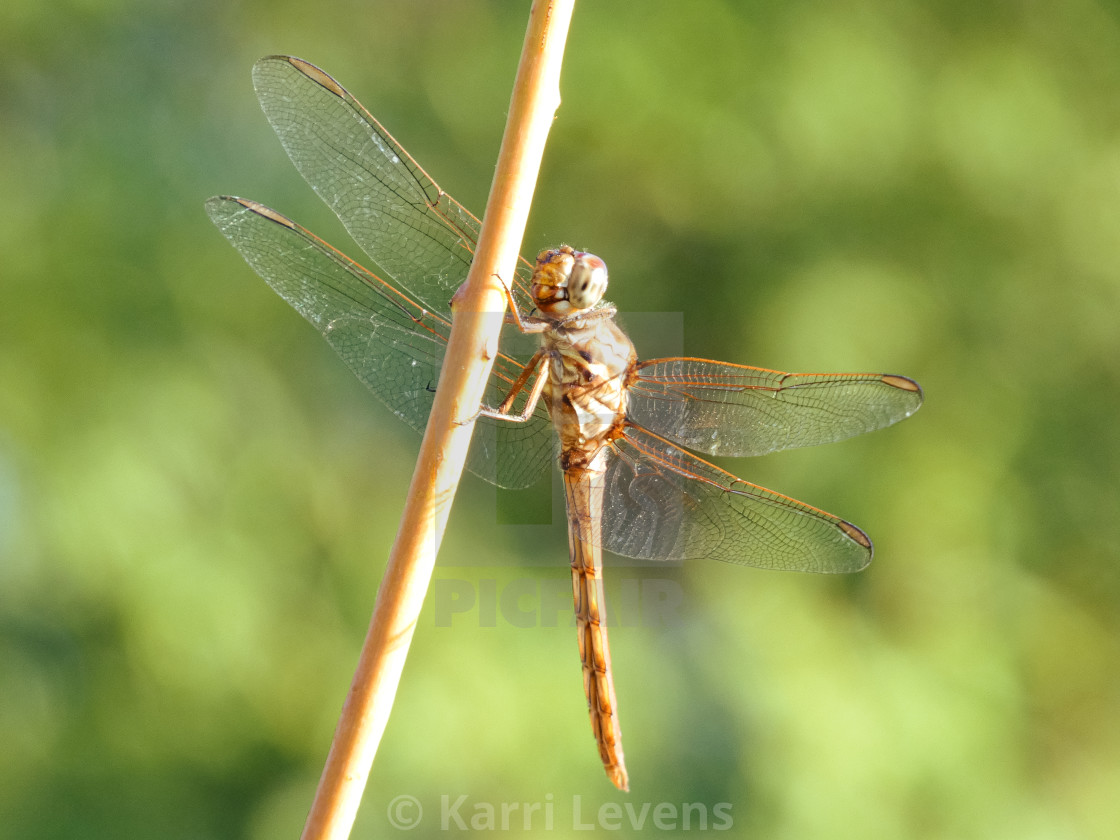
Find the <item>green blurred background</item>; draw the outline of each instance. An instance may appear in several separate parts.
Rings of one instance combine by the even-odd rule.
[[[354,837],[396,836],[386,808],[400,794],[418,798],[426,819],[410,836],[439,836],[440,796],[486,803],[551,803],[552,827],[514,815],[510,836],[569,836],[577,794],[586,824],[604,803],[730,803],[734,836],[765,838],[1108,838],[1120,823],[1120,432],[1120,8],[1106,2],[581,2],[575,11],[562,92],[524,252],[565,241],[600,253],[612,267],[612,297],[624,311],[678,313],[688,354],[792,370],[886,370],[918,378],[928,405],[900,427],[833,446],[729,464],[737,473],[852,519],[876,539],[876,563],[848,579],[787,575],[701,562],[653,572],[617,562],[608,590],[621,620],[611,634],[632,795],[617,794],[604,779],[587,725],[574,637],[562,607],[568,572],[562,528],[497,525],[492,489],[468,478],[453,512],[435,585],[483,600],[486,592],[527,591],[528,628],[477,608],[451,616],[432,601],[424,612]],[[360,256],[289,163],[255,102],[248,70],[261,54],[291,52],[325,67],[359,97],[450,192],[478,213],[484,206],[527,16],[527,2],[7,2],[0,10],[0,836],[16,838],[269,838],[299,835],[367,622],[419,443],[348,372],[322,340],[251,272],[203,214],[204,198],[228,192],[264,201]],[[636,620],[631,595],[660,591],[680,600],[659,615],[649,599]]]

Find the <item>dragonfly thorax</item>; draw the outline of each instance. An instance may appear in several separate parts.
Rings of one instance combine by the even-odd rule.
[[[560,248],[545,250],[538,255],[534,269],[531,293],[538,310],[546,318],[563,319],[590,309],[599,303],[606,291],[608,280],[608,273],[604,260],[590,253],[576,251],[567,245]]]

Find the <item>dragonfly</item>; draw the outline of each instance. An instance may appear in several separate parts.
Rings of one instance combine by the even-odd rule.
[[[496,357],[467,463],[470,471],[504,488],[533,486],[557,461],[563,475],[579,654],[592,729],[607,776],[620,790],[629,790],[607,634],[602,551],[650,561],[707,558],[761,568],[829,573],[856,572],[872,561],[873,543],[861,529],[837,516],[739,478],[691,453],[740,457],[838,441],[896,423],[919,410],[923,390],[910,377],[873,373],[791,373],[689,357],[639,360],[632,343],[615,321],[616,308],[603,300],[609,275],[601,258],[564,246],[543,250],[533,263],[522,258],[513,277],[503,278],[510,307],[507,324],[540,339],[535,353],[504,350]],[[253,65],[254,86],[263,110],[296,168],[339,218],[356,243],[390,280],[382,278],[288,218],[256,201],[229,196],[213,197],[205,205],[212,220],[256,272],[320,332],[362,382],[405,423],[422,433],[428,419],[451,327],[451,298],[466,277],[478,240],[481,222],[443,190],[365,108],[329,74],[300,58],[270,55]]]

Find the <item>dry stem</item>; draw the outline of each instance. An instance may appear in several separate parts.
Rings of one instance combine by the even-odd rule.
[[[495,357],[505,300],[496,277],[513,277],[547,134],[559,103],[559,72],[574,0],[537,0],[532,8],[495,175],[476,252],[465,287],[457,297],[453,327],[435,399],[397,535],[375,605],[373,616],[302,838],[341,840],[349,836],[373,759],[385,727],[446,524],[449,510],[466,458],[473,424],[464,423],[476,413]]]

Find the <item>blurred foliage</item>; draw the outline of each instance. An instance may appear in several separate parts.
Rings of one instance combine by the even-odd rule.
[[[448,622],[438,603],[426,609],[354,836],[391,835],[385,808],[397,794],[416,795],[429,813],[422,836],[433,834],[441,794],[487,802],[555,802],[554,834],[570,834],[572,795],[581,795],[585,819],[603,803],[732,803],[735,835],[765,838],[1108,838],[1120,823],[1120,434],[1120,15],[1114,2],[999,0],[580,3],[572,27],[562,95],[524,251],[565,241],[600,253],[612,267],[612,297],[625,312],[682,311],[688,353],[792,370],[882,369],[912,375],[926,387],[927,407],[901,427],[839,445],[730,465],[739,473],[861,523],[877,541],[877,563],[857,577],[824,579],[699,563],[658,571],[613,564],[608,592],[623,618],[634,586],[669,581],[683,597],[673,621],[622,621],[611,633],[633,794],[621,797],[604,780],[587,726],[574,641],[565,619],[526,627],[485,619],[480,596],[529,579],[550,592],[567,579],[565,537],[559,528],[494,525],[494,492],[470,478],[455,508],[436,578],[478,594],[480,604]],[[410,474],[417,443],[348,373],[323,342],[254,276],[203,215],[202,200],[223,191],[263,200],[359,256],[290,165],[255,104],[248,69],[259,55],[288,51],[320,64],[347,85],[449,191],[473,209],[484,205],[529,5],[506,2],[88,2],[44,4],[10,0],[0,8],[0,837],[268,838],[298,835],[357,654]]]

